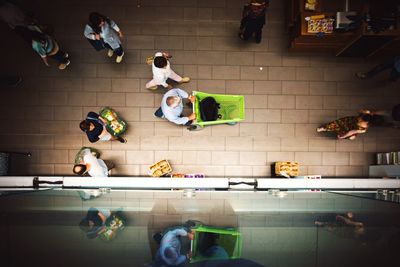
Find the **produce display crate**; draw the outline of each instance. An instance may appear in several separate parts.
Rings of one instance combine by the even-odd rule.
[[[299,174],[299,163],[297,162],[292,161],[289,161],[285,162],[276,162],[275,165],[275,175],[279,176],[283,176],[282,173],[286,174],[290,176],[298,176]]]
[[[160,177],[171,173],[172,172],[172,168],[168,161],[164,159],[154,164],[149,167],[150,171],[150,175],[154,177]]]
[[[112,109],[108,107],[104,107],[100,112],[100,116],[106,120],[107,121],[106,126],[108,132],[115,136],[120,136],[124,133],[125,133],[127,127],[127,123],[118,116],[116,112]]]

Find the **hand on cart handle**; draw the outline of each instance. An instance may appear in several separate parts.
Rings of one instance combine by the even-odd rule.
[[[193,103],[194,103],[196,99],[196,97],[192,95],[191,94],[188,98],[192,104]]]
[[[189,240],[194,240],[194,232],[196,232],[192,229],[189,233],[188,231],[187,237],[188,235]]]
[[[196,119],[196,115],[197,114],[193,113],[187,117],[189,118],[187,119],[191,120],[195,120]]]

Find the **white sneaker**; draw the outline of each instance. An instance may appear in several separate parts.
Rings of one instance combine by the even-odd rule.
[[[114,51],[110,49],[109,48],[107,55],[108,57],[112,57],[114,53]]]
[[[116,61],[116,63],[120,63],[122,60],[124,55],[124,51],[123,54],[121,56],[117,56]]]

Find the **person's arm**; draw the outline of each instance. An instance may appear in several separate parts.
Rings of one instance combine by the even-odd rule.
[[[97,38],[98,34],[94,33],[92,28],[88,25],[86,25],[84,31],[84,35],[87,39],[94,40],[99,40],[99,38]]]
[[[177,94],[181,97],[185,99],[189,97],[189,94],[185,91],[181,89],[177,88],[175,89],[174,89]]]
[[[340,139],[345,139],[351,136],[354,136],[360,133],[364,133],[366,131],[364,130],[352,130],[343,135],[338,135],[337,137]]]
[[[118,26],[114,21],[110,19],[109,21],[110,27],[112,27],[115,31],[119,33],[120,32],[121,32],[120,28]]]

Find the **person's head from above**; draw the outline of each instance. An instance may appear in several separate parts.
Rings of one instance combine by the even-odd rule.
[[[102,15],[96,12],[92,12],[91,14],[90,12],[89,19],[90,25],[96,27],[102,27],[105,23],[105,16]]]
[[[87,217],[86,217],[80,221],[79,226],[82,230],[86,232],[89,231],[96,226],[98,227],[99,226],[103,225],[103,223],[100,217],[99,216],[95,216],[90,219]]]
[[[176,251],[173,247],[168,247],[164,250],[164,254],[165,258],[166,258],[171,261],[175,261],[177,260],[179,256]]]
[[[368,113],[366,114],[361,114],[359,118],[361,122],[367,123],[369,125],[373,125],[378,126],[383,124],[384,123],[384,119],[383,117],[379,115],[376,115]]]
[[[83,164],[77,164],[75,165],[74,165],[73,169],[73,173],[81,176],[85,174],[87,171],[87,166]]]
[[[154,58],[154,63],[155,67],[160,68],[165,68],[168,64],[168,62],[166,58],[162,56],[158,56]]]
[[[182,100],[181,97],[177,96],[169,96],[166,100],[167,105],[172,108],[175,108],[179,106]]]
[[[86,120],[82,120],[84,121],[81,121],[79,125],[80,129],[84,132],[86,132],[90,131],[94,129],[94,125],[93,123]]]

